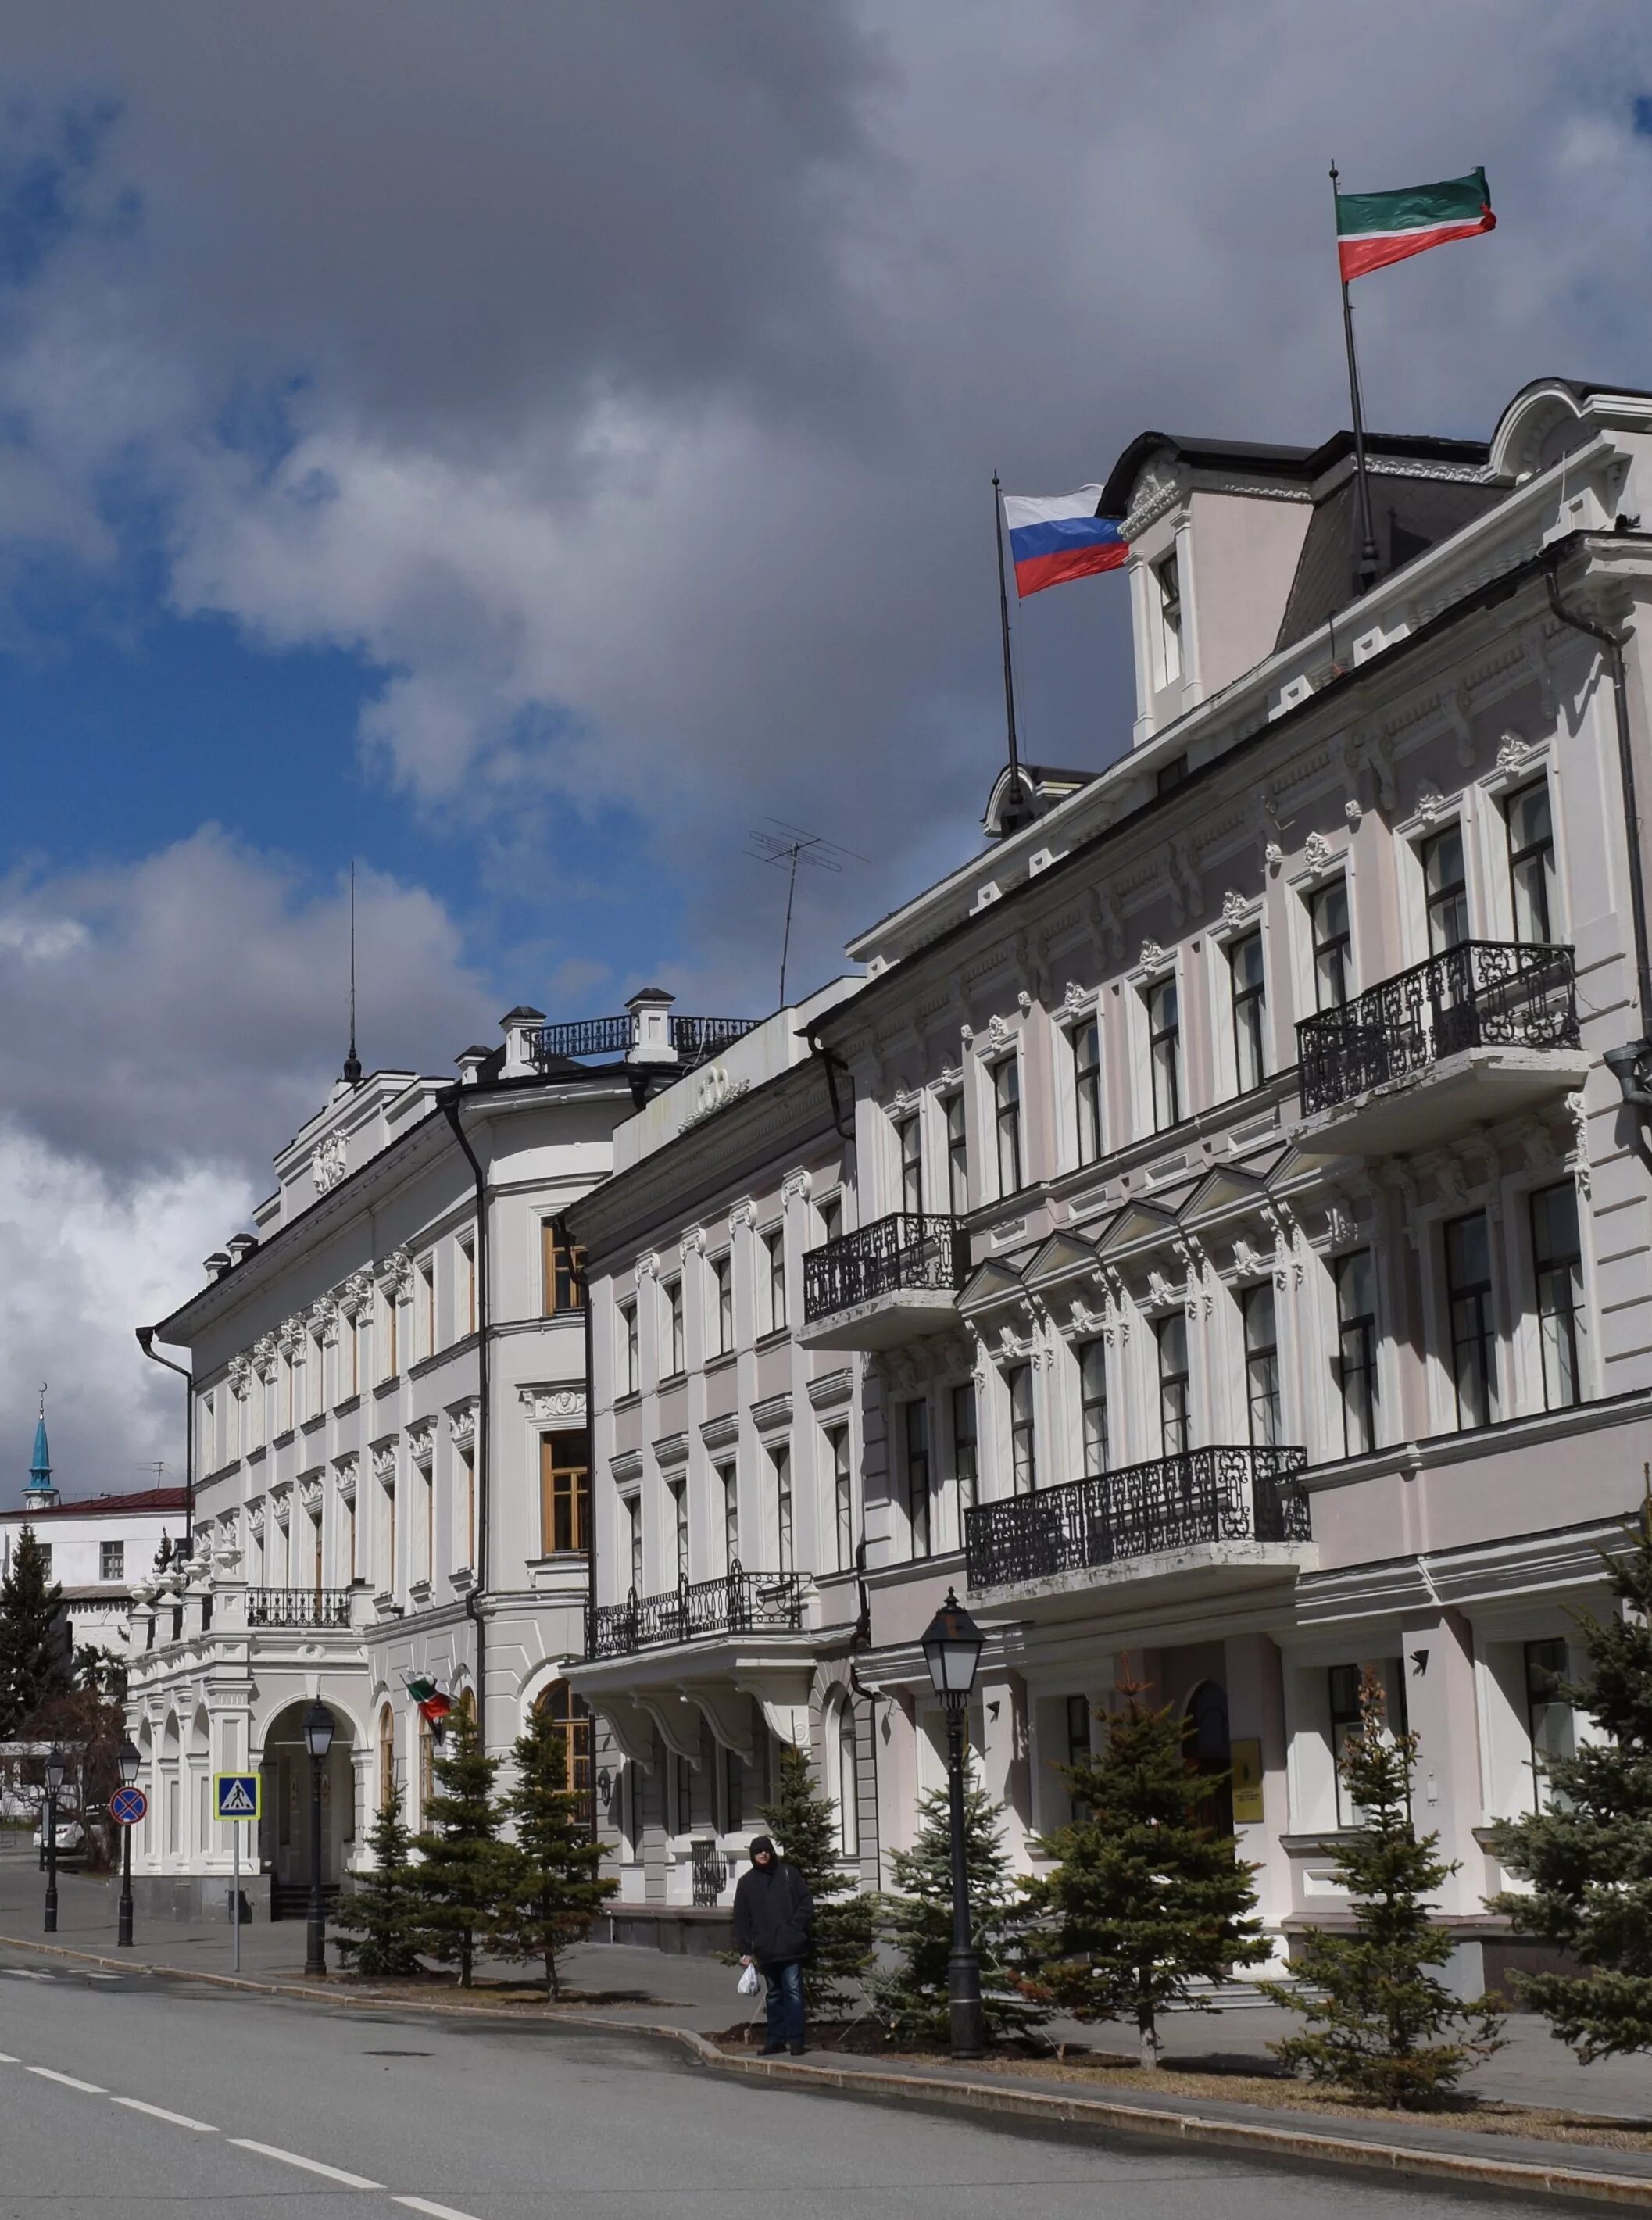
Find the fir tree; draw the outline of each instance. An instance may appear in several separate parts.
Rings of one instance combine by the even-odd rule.
[[[72,1681],[69,1629],[60,1587],[47,1579],[47,1555],[28,1525],[22,1529],[7,1571],[0,1583],[0,1739],[19,1737],[45,1703],[68,1692]]]
[[[565,1738],[545,1707],[534,1712],[514,1749],[517,1780],[504,1801],[514,1825],[517,1862],[512,1893],[496,1922],[493,1936],[505,1955],[542,1963],[549,1999],[559,1996],[558,1953],[584,1937],[617,1883],[600,1873],[604,1848],[585,1824],[581,1799],[567,1787]]]
[[[895,1962],[870,1982],[876,2001],[903,2039],[944,2043],[951,2031],[948,1973],[952,1939],[952,1877],[950,1794],[939,1790],[922,1799],[917,1836],[911,1851],[894,1851],[890,1868],[900,1894],[880,1899],[879,1936],[895,1952]],[[980,1961],[983,2024],[989,2041],[1021,2035],[1049,2016],[1045,2006],[1022,1986],[1020,1974],[1032,1916],[1026,1896],[1013,1875],[1002,1835],[1001,1809],[982,1789],[969,1784],[964,1799],[965,1845],[972,1932]]]
[[[401,1792],[393,1787],[378,1811],[370,1837],[374,1865],[341,1899],[332,1923],[340,1961],[361,1974],[377,1976],[408,1975],[420,1972],[416,1928],[417,1883],[409,1859],[409,1838],[403,1821]]]
[[[1266,1960],[1269,1950],[1256,1918],[1250,1868],[1237,1861],[1234,1839],[1201,1823],[1200,1807],[1220,1782],[1188,1762],[1183,1724],[1169,1711],[1144,1707],[1138,1687],[1125,1685],[1100,1755],[1063,1769],[1081,1815],[1038,1844],[1041,1854],[1057,1861],[1055,1871],[1027,1887],[1046,1924],[1039,1936],[1038,1984],[1054,2002],[1082,2020],[1134,2018],[1144,2067],[1159,2065],[1158,2016],[1173,2005],[1211,2008],[1192,1985],[1230,1979],[1232,1968]]]
[[[515,1855],[498,1837],[499,1812],[492,1793],[499,1762],[483,1755],[477,1724],[465,1706],[448,1715],[446,1746],[433,1765],[438,1791],[428,1801],[426,1829],[414,1839],[420,1861],[412,1871],[418,1949],[444,1963],[458,1963],[460,1987],[471,1986],[477,1941],[488,1934],[500,1907],[513,1893]]]
[[[806,1755],[789,1746],[781,1752],[776,1800],[760,1808],[760,1817],[786,1859],[801,1875],[814,1900],[813,1953],[804,1969],[806,2003],[810,2015],[823,2021],[843,2017],[851,2006],[852,1987],[870,1961],[874,1905],[840,1864],[838,1819],[834,1801],[817,1787]]]
[[[1343,1748],[1340,1773],[1362,1824],[1337,1849],[1334,1870],[1353,1901],[1355,1933],[1346,1936],[1311,1929],[1292,1971],[1312,1993],[1277,1984],[1264,1984],[1266,1994],[1303,2014],[1310,2030],[1270,2046],[1286,2067],[1394,2109],[1426,2103],[1452,2088],[1464,2071],[1502,2047],[1501,2017],[1487,1999],[1463,2005],[1431,1970],[1446,1963],[1454,1948],[1449,1932],[1430,1922],[1425,1901],[1457,1868],[1437,1855],[1438,1833],[1418,1839],[1411,1818],[1410,1793],[1418,1737],[1387,1733],[1381,1683],[1368,1673],[1360,1688],[1360,1726]]]
[[[1517,1991],[1585,2061],[1652,2048],[1652,1509],[1643,1528],[1609,1564],[1610,1586],[1624,1611],[1606,1622],[1587,1613],[1579,1619],[1579,1638],[1588,1662],[1585,1676],[1562,1692],[1593,1721],[1597,1735],[1569,1756],[1543,1760],[1549,1807],[1527,1818],[1502,1823],[1493,1838],[1495,1853],[1509,1872],[1530,1884],[1530,1893],[1508,1893],[1493,1899],[1491,1909],[1508,1915],[1516,1930],[1565,1947],[1587,1971],[1587,1976],[1516,1974]]]

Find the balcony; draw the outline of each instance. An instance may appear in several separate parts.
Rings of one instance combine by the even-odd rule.
[[[246,1593],[246,1624],[252,1628],[344,1629],[351,1624],[352,1590],[331,1588],[310,1589],[249,1588]]]
[[[726,1576],[695,1583],[683,1583],[673,1590],[639,1598],[633,1590],[623,1603],[595,1606],[589,1621],[587,1660],[629,1656],[642,1651],[702,1640],[757,1633],[794,1632],[802,1629],[808,1576],[796,1572],[770,1574],[750,1572],[735,1563]]]
[[[1078,1617],[1095,1609],[1098,1589],[1128,1588],[1131,1601],[1207,1603],[1219,1594],[1287,1583],[1314,1561],[1307,1499],[1298,1481],[1307,1460],[1300,1447],[1212,1446],[979,1506],[967,1514],[967,1576],[972,1596],[987,1595],[987,1615],[996,1604],[1041,1620]]]
[[[957,1219],[942,1215],[896,1213],[809,1251],[804,1257],[804,1320],[795,1338],[802,1346],[833,1350],[880,1350],[953,1326],[957,1319],[956,1295],[969,1268],[969,1242]]]
[[[1295,1139],[1306,1155],[1375,1155],[1427,1147],[1480,1122],[1532,1109],[1582,1085],[1592,1061],[1581,1050],[1571,948],[1467,941],[1377,985],[1342,1008],[1321,1012],[1297,1025],[1302,1123]]]

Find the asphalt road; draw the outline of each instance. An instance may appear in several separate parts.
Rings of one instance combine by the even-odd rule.
[[[1434,2189],[1149,2148],[1048,2140],[962,2118],[721,2080],[652,2041],[548,2025],[506,2025],[307,2005],[135,1974],[103,1977],[0,1950],[0,2214],[3,2220],[178,2220],[208,2214],[259,2220],[392,2220],[408,2211],[452,2220],[1359,2220],[1468,2211],[1472,2200]],[[1498,2200],[1510,2218],[1556,2207]]]

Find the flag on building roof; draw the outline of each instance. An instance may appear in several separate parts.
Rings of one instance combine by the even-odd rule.
[[[1337,194],[1336,203],[1339,262],[1343,282],[1449,241],[1490,231],[1496,224],[1483,166],[1459,178],[1376,194]]]
[[[1002,496],[1019,598],[1023,599],[1049,586],[1123,566],[1130,550],[1118,523],[1098,514],[1104,489],[1093,483],[1067,496],[1050,497]]]
[[[453,1709],[452,1699],[432,1681],[424,1677],[415,1677],[407,1682],[407,1691],[426,1723],[433,1725],[447,1716]]]

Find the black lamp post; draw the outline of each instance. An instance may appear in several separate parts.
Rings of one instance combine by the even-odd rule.
[[[117,1947],[133,1946],[133,1902],[131,1882],[131,1844],[133,1830],[129,1825],[122,1827],[122,1887],[118,1903]],[[134,1786],[142,1764],[140,1752],[128,1738],[123,1741],[116,1757],[122,1786]]]
[[[44,1843],[47,1879],[44,1913],[44,1933],[52,1934],[57,1932],[59,1904],[57,1874],[57,1806],[67,1766],[61,1744],[55,1743],[44,1762],[47,1790],[46,1822]]]
[[[330,1710],[318,1699],[309,1706],[303,1717],[302,1735],[310,1762],[310,1891],[308,1917],[305,1976],[326,1977],[327,1970],[325,1949],[325,1912],[321,1868],[322,1845],[321,1773],[335,1732],[335,1720]]]
[[[953,1923],[952,1947],[947,1961],[952,2056],[974,2059],[982,2054],[984,2036],[978,1957],[973,1941],[969,1895],[964,1794],[964,1734],[969,1700],[985,1641],[981,1631],[950,1588],[945,1600],[921,1640],[932,1681],[947,1718]]]

